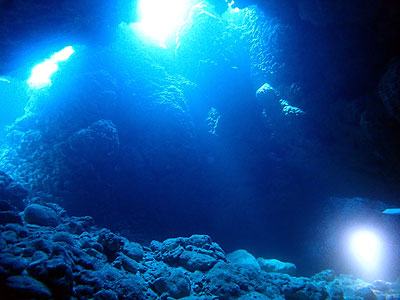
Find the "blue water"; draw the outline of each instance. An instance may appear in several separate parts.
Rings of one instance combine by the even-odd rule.
[[[14,125],[1,131],[4,153],[0,161],[0,167],[30,190],[30,196],[60,203],[72,215],[91,215],[99,225],[111,228],[142,242],[197,233],[208,234],[228,251],[243,248],[258,256],[271,257],[294,262],[302,274],[313,274],[327,267],[346,272],[358,272],[344,259],[342,235],[348,227],[372,224],[390,238],[390,254],[397,246],[399,219],[380,215],[380,210],[398,201],[391,181],[363,169],[365,161],[375,163],[362,139],[345,136],[348,128],[334,127],[339,123],[333,102],[343,101],[343,111],[353,104],[353,115],[346,115],[349,127],[358,126],[364,104],[355,101],[348,105],[344,99],[353,99],[364,93],[366,84],[378,76],[372,72],[355,72],[365,61],[366,53],[357,61],[347,49],[358,52],[368,44],[343,41],[345,48],[337,44],[339,31],[328,37],[306,23],[285,24],[288,15],[275,16],[276,10],[265,11],[242,2],[235,6],[193,6],[190,16],[179,30],[161,41],[147,40],[132,23],[136,20],[125,20],[98,43],[83,37],[66,37],[65,42],[37,41],[30,44],[27,58],[21,56],[28,50],[20,50],[20,65],[0,79],[1,103],[0,126]],[[76,52],[60,65],[45,86],[31,88],[27,81],[34,66],[68,45]],[[257,96],[257,92],[266,82],[272,89],[270,94]],[[382,264],[386,268],[399,258],[389,254]],[[347,32],[343,39],[356,37],[360,32]]]

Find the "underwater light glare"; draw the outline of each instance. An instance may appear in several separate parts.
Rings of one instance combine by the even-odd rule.
[[[368,230],[359,230],[351,234],[350,239],[350,249],[354,257],[361,265],[365,270],[372,270],[376,268],[380,261],[382,246],[381,241],[375,233]]]
[[[139,4],[139,11],[140,21],[138,24],[142,32],[149,38],[157,42],[163,46],[168,37],[172,34],[175,33],[178,28],[184,21],[186,12],[188,11],[190,0],[141,0]]]
[[[31,75],[27,82],[30,88],[38,89],[46,86],[51,84],[50,76],[58,70],[58,63],[64,61],[68,60],[69,57],[75,52],[72,46],[68,46],[63,49],[53,54],[50,58],[39,64],[35,66],[32,70]]]

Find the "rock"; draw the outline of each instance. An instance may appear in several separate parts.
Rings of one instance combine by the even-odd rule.
[[[24,221],[29,224],[33,224],[37,225],[42,226],[56,227],[60,222],[60,219],[56,212],[52,209],[48,207],[42,205],[36,204],[31,204],[26,207],[24,213]]]
[[[26,197],[27,197],[28,193],[25,189],[23,189],[21,185],[17,184],[7,175],[3,172],[0,171],[0,200],[5,200],[9,201],[12,205],[16,206],[18,209],[22,210],[24,206],[23,201]]]
[[[94,297],[95,300],[118,300],[118,297],[116,293],[110,290],[101,290],[95,294]]]
[[[56,257],[51,259],[43,261],[31,263],[27,269],[30,275],[36,279],[44,283],[49,287],[53,294],[55,298],[60,299],[69,299],[73,292],[72,288],[73,286],[73,274],[71,266],[64,258]]]
[[[84,252],[88,255],[92,257],[96,260],[103,263],[106,263],[108,259],[107,258],[103,253],[101,253],[94,249],[90,248],[86,249],[84,249]]]
[[[281,262],[281,261],[274,259],[265,259],[260,257],[257,260],[262,270],[266,272],[285,273],[283,274],[295,275],[296,271],[296,266],[292,263]]]
[[[315,281],[321,281],[332,282],[335,278],[335,274],[333,270],[325,270],[311,277],[312,280]]]
[[[132,242],[126,242],[124,245],[123,252],[124,254],[133,259],[137,261],[141,261],[143,258],[144,253],[143,248],[140,244]]]
[[[204,279],[205,285],[205,289],[210,293],[220,298],[217,299],[226,300],[235,299],[241,295],[241,286],[245,285],[243,282],[242,278],[238,277],[228,265],[224,263],[218,263],[205,275]]]
[[[263,294],[256,292],[251,292],[249,293],[244,295],[238,298],[238,300],[272,300],[272,299]],[[278,298],[274,298],[274,300],[278,300]],[[283,300],[283,298],[281,299]]]
[[[78,153],[88,161],[97,162],[101,162],[109,159],[114,156],[119,147],[119,138],[117,130],[112,121],[108,120],[100,120],[93,123],[86,128],[80,130],[72,135],[68,140],[69,147],[74,152]]]
[[[158,241],[153,240],[152,242],[151,240],[150,246],[151,250],[156,252],[157,251],[161,251],[163,246],[163,243],[162,243]]]
[[[181,238],[168,239],[163,242],[160,249],[163,262],[164,261],[172,266],[182,266],[193,273],[195,270],[206,271],[212,268],[216,264],[219,259],[225,259],[225,256],[222,250],[216,243],[212,243],[211,238],[205,235],[194,235],[188,238]]]
[[[62,242],[70,245],[74,245],[75,243],[74,239],[72,235],[66,232],[58,232],[60,233],[56,233],[52,238],[53,242]]]
[[[168,293],[168,295],[176,299],[179,299],[190,295],[190,280],[185,275],[182,270],[178,269],[174,269],[169,275],[168,277],[162,277],[158,278],[154,281],[153,285],[155,289],[160,295],[164,293]]]
[[[5,299],[48,299],[52,298],[52,294],[46,285],[39,281],[29,276],[25,275],[18,275],[16,276],[11,276],[7,278],[5,285],[6,290],[2,297],[5,297]]]
[[[18,238],[17,234],[13,231],[12,230],[8,230],[1,233],[1,237],[9,244],[13,244],[17,243],[18,239]]]
[[[227,255],[226,256],[227,260],[231,262],[256,268],[256,269],[260,269],[260,266],[256,258],[251,254],[245,250],[237,250]]]
[[[76,248],[71,248],[73,249],[73,253],[72,258],[74,263],[80,267],[81,267],[87,270],[93,270],[97,269],[103,265],[105,263],[106,263],[107,259],[104,254],[99,253],[95,250],[93,249],[89,249],[96,252],[96,254],[92,255],[87,252]]]
[[[256,97],[261,106],[265,109],[265,111],[268,115],[279,114],[281,111],[281,107],[279,102],[280,98],[277,92],[272,86],[267,83],[264,84],[264,85],[259,88],[256,92]]]
[[[91,298],[94,293],[94,291],[93,287],[86,285],[78,285],[74,287],[74,297],[76,297],[78,299],[84,299]]]
[[[0,253],[0,265],[3,269],[3,270],[8,276],[11,275],[15,275],[19,274],[23,271],[24,271],[28,264],[27,260],[21,257],[17,257],[9,253]]]
[[[48,255],[44,252],[39,250],[40,251],[36,251],[32,256],[31,260],[31,264],[35,264],[40,263],[49,259]]]
[[[258,89],[256,93],[256,97],[259,103],[262,107],[264,116],[267,116],[269,120],[277,120],[277,117],[284,115],[285,116],[294,116],[305,115],[304,111],[297,107],[290,105],[288,101],[280,98],[279,93],[272,87],[266,82],[263,86]]]
[[[141,270],[143,270],[143,268],[141,265],[131,258],[125,255],[121,254],[113,263],[113,265],[120,264],[123,269],[131,273],[135,273]]]
[[[45,252],[46,254],[50,254],[52,252],[55,245],[54,243],[45,239],[39,238],[37,239],[36,239],[31,242],[31,246],[37,250],[39,250]]]
[[[20,225],[21,224],[10,223],[12,224],[8,224],[4,227],[8,230],[11,230],[15,232],[19,238],[24,238],[28,236],[29,234],[25,227]]]
[[[86,230],[90,230],[90,227],[93,226],[94,222],[92,217],[88,216],[83,216],[85,217],[72,217],[66,222],[65,227],[65,231],[67,231],[72,234],[81,234]]]
[[[104,254],[111,260],[116,257],[117,253],[117,252],[121,251],[124,244],[122,238],[119,236],[111,232],[110,230],[106,229],[102,229],[99,234],[98,241],[103,247],[104,249]]]
[[[14,223],[22,225],[22,219],[18,212],[14,211],[0,211],[0,223],[1,225],[5,225],[9,223]]]
[[[146,297],[147,285],[141,277],[132,274],[128,274],[130,275],[116,282],[113,289],[118,295],[118,299],[128,300],[132,299],[143,300],[149,299]]]
[[[329,297],[330,300],[343,300],[345,299],[343,290],[338,286],[334,284],[331,284],[326,286],[326,289],[328,293]],[[345,298],[348,299],[352,299],[349,297]]]
[[[390,287],[388,283],[382,280],[375,280],[373,283],[373,288],[380,291],[388,291],[386,290],[390,289]]]
[[[210,300],[215,299],[211,297],[201,296],[188,296],[186,297],[180,298],[180,300]]]
[[[187,245],[191,245],[199,248],[203,248],[206,245],[211,245],[212,243],[211,237],[207,235],[200,235],[196,234],[191,236],[190,237],[185,239],[186,246]]]
[[[282,108],[282,112],[287,116],[292,115],[297,116],[306,114],[305,113],[305,112],[299,108],[294,106],[290,105],[288,101],[283,99],[280,99],[279,102],[280,103]]]
[[[104,250],[103,245],[99,243],[98,243],[97,239],[92,238],[92,237],[85,232],[86,233],[81,234],[79,238],[79,243],[81,248],[84,249],[94,249],[99,252],[103,252]]]
[[[217,262],[217,259],[208,255],[192,251],[184,251],[179,257],[180,263],[183,267],[192,272],[197,271],[195,270],[203,271],[207,271],[211,269]]]
[[[364,300],[377,300],[377,296],[375,294],[371,289],[370,287],[365,287],[358,289],[356,292],[356,294]]]
[[[325,287],[317,285],[310,281],[310,279],[301,277],[295,278],[292,277],[288,284],[283,286],[282,291],[284,295],[286,300],[324,300],[329,296],[325,288]]]

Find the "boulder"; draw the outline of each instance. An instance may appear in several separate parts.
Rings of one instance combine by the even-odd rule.
[[[56,227],[60,222],[60,219],[56,212],[52,209],[46,206],[45,206],[38,204],[30,204],[25,208],[24,213],[24,221],[29,224],[32,224],[42,226]]]
[[[52,294],[47,286],[41,282],[29,276],[25,275],[17,275],[15,276],[11,276],[7,278],[5,285],[5,294],[1,295],[7,299],[43,299],[43,300],[52,298]]]
[[[361,297],[362,300],[376,300],[378,299],[376,295],[371,289],[372,288],[365,286],[367,287],[363,287],[357,290],[356,293],[357,296]]]
[[[98,242],[103,246],[104,252],[109,259],[109,260],[113,260],[116,256],[117,252],[121,251],[124,244],[124,243],[121,237],[107,229],[103,228],[99,233]]]
[[[279,114],[281,110],[281,106],[279,102],[280,98],[278,93],[272,86],[267,83],[266,83],[260,87],[256,92],[256,97],[259,104],[264,108],[266,113],[269,114]]]
[[[266,271],[264,272],[282,273],[291,275],[295,275],[296,271],[296,266],[292,263],[283,262],[276,259],[267,259],[259,257],[257,260],[262,270]]]
[[[53,294],[55,298],[60,299],[69,299],[73,292],[72,288],[73,286],[74,279],[71,265],[67,262],[65,258],[60,257],[56,257],[51,259],[31,263],[27,269],[30,276],[44,283],[49,287]]]
[[[118,295],[118,299],[128,300],[132,299],[139,300],[146,300],[150,299],[146,297],[147,285],[145,281],[140,277],[132,274],[130,274],[117,282],[116,281],[113,289]]]
[[[27,260],[21,257],[18,257],[13,255],[9,253],[1,253],[0,256],[0,265],[2,268],[2,272],[0,272],[1,273],[5,273],[5,275],[16,275],[21,273],[28,265]]]
[[[311,277],[312,280],[315,281],[321,281],[332,282],[335,278],[335,272],[332,270],[325,270]]]
[[[272,299],[263,294],[256,292],[250,292],[250,293],[243,295],[242,296],[237,299],[239,300],[270,300]],[[282,297],[278,298],[274,298],[274,300],[283,299]]]
[[[286,300],[325,300],[328,296],[328,294],[325,287],[317,284],[313,283],[310,279],[301,277],[295,278],[292,277],[288,283],[282,287],[282,292],[284,295]]]
[[[110,290],[101,290],[95,294],[94,297],[95,300],[118,300],[118,297],[116,293]]]
[[[144,253],[143,248],[140,244],[132,242],[126,242],[124,245],[123,249],[123,253],[129,257],[137,261],[141,261],[143,258]]]
[[[203,271],[207,271],[213,267],[217,262],[217,259],[211,256],[204,254],[192,251],[184,251],[179,257],[180,263],[183,267],[192,272],[197,271],[195,270]]]
[[[227,260],[231,262],[239,264],[248,266],[249,267],[253,267],[256,269],[260,269],[260,266],[256,258],[251,254],[245,250],[241,249],[226,255]]]
[[[141,270],[142,270],[142,266],[137,262],[131,258],[123,254],[120,254],[117,258],[112,264],[114,266],[119,268],[120,269],[122,268],[128,272],[135,274],[137,272]]]
[[[27,197],[28,193],[25,189],[22,188],[22,186],[16,183],[7,175],[3,172],[0,171],[0,200],[5,200],[9,201],[12,205],[16,206],[18,209],[22,210],[24,206],[23,200]]]
[[[175,269],[170,272],[169,276],[157,278],[153,284],[154,288],[160,295],[164,293],[168,293],[168,295],[176,299],[179,299],[190,295],[190,279],[185,276],[184,272],[180,269]]]
[[[206,235],[194,235],[188,238],[179,237],[179,238],[168,239],[163,242],[160,248],[161,255],[161,259],[172,266],[182,266],[192,272],[197,270],[204,271],[210,270],[217,262],[219,260],[225,260],[225,254],[218,244],[212,242],[211,238]],[[153,247],[157,244],[153,243]]]
[[[25,227],[19,224],[14,223],[10,223],[5,226],[6,230],[11,230],[15,232],[19,238],[24,238],[28,236],[29,236],[29,232],[27,231]]]

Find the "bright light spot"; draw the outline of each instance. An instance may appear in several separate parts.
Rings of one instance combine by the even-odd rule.
[[[173,34],[175,34],[179,27],[184,23],[186,15],[190,6],[190,0],[141,0],[139,4],[139,11],[140,21],[138,25],[141,31],[149,38],[159,43],[159,45],[165,47],[164,42]]]
[[[59,67],[57,63],[65,61],[75,52],[71,45],[53,54],[50,58],[39,64],[35,66],[32,70],[31,75],[27,82],[31,88],[39,89],[51,84],[50,76],[57,71]]]
[[[57,52],[52,55],[50,59],[54,61],[55,62],[59,62],[68,60],[71,55],[75,52],[72,46],[68,46],[66,47],[60,51]]]
[[[366,230],[361,230],[353,233],[350,237],[350,249],[354,257],[361,265],[365,270],[374,270],[380,262],[381,251],[382,249],[382,245],[380,240],[376,234],[370,231]]]

